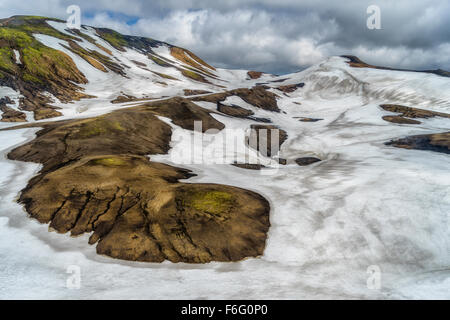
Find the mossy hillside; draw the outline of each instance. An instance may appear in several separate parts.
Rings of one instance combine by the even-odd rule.
[[[207,83],[209,83],[204,77],[197,73],[190,70],[183,69],[179,69],[184,76],[196,81]]]
[[[73,81],[77,83],[84,83],[87,81],[77,68],[71,58],[62,52],[43,45],[33,37],[34,33],[44,34],[66,40],[77,39],[63,34],[49,26],[45,21],[38,19],[39,23],[36,23],[36,18],[31,18],[25,17],[21,19],[35,21],[32,24],[22,23],[18,25],[12,23],[12,27],[0,27],[0,44],[2,44],[1,50],[0,67],[6,71],[15,74],[17,70],[14,60],[12,48],[17,49],[20,53],[22,58],[24,71],[21,78],[25,81],[42,84],[49,80],[58,80],[62,78]]]
[[[80,126],[79,130],[74,137],[84,139],[98,136],[103,135],[111,135],[117,132],[125,131],[124,130],[119,121],[111,121],[102,117],[101,117],[85,122]]]
[[[117,50],[124,51],[124,46],[125,48],[128,44],[128,43],[123,35],[113,30],[104,28],[97,28],[96,31],[101,38],[106,41],[113,47],[117,49]]]
[[[14,73],[16,69],[16,66],[13,59],[14,59],[14,54],[13,50],[7,47],[4,47],[0,48],[0,69],[10,73]]]
[[[180,80],[176,78],[169,75],[163,73],[155,72],[154,71],[152,72],[162,78],[170,80],[174,80],[178,81]]]
[[[22,49],[22,58],[25,67],[23,80],[42,83],[46,80],[54,80],[58,81],[61,78],[79,83],[86,83],[87,81],[83,74],[80,73],[72,59],[66,54],[60,51],[41,45],[34,46],[30,46]]]
[[[4,27],[0,27],[0,39],[4,44],[9,46],[10,47],[23,48],[31,45],[35,42],[37,42],[33,37],[26,32],[15,28]]]

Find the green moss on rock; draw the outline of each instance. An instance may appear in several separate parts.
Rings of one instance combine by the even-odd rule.
[[[232,194],[226,192],[220,191],[204,191],[196,192],[191,195],[190,199],[187,200],[187,205],[194,209],[202,212],[206,212],[217,215],[220,215],[229,211],[232,207],[234,202],[234,198]]]
[[[14,57],[14,55],[13,50],[12,50],[8,47],[2,47],[4,48],[0,48],[0,68],[5,71],[7,72],[11,72],[11,73],[15,71],[16,66],[13,61]]]
[[[110,121],[103,118],[98,118],[91,121],[86,122],[81,126],[77,135],[78,138],[88,138],[106,134],[112,134],[118,131],[125,131],[118,121]]]
[[[109,166],[123,166],[127,164],[127,162],[120,158],[116,157],[107,157],[105,158],[104,158],[92,160],[92,163],[96,165]]]
[[[124,37],[119,33],[113,30],[109,29],[100,28],[95,30],[97,31],[97,32],[102,39],[106,41],[112,46],[117,49],[123,51],[123,47],[127,46],[128,44]]]

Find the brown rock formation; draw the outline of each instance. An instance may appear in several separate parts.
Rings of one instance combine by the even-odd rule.
[[[250,79],[259,79],[262,75],[263,73],[262,72],[254,71],[248,71],[247,74]]]
[[[295,159],[295,162],[300,166],[306,166],[320,161],[322,160],[314,157],[303,157]]]
[[[255,193],[234,187],[206,184],[179,184],[178,179],[190,177],[188,171],[157,163],[151,163],[146,157],[134,156],[107,156],[87,157],[56,170],[46,175],[44,179],[28,188],[22,193],[20,201],[24,203],[31,216],[43,223],[50,223],[50,227],[61,233],[71,232],[72,236],[88,232],[93,232],[89,240],[90,244],[98,243],[96,252],[120,259],[154,262],[168,260],[174,262],[203,263],[213,261],[236,261],[244,258],[257,256],[263,253],[269,222],[268,216],[269,208],[267,201]]]
[[[265,125],[255,124],[250,126],[252,130],[249,137],[247,142],[250,147],[258,151],[262,152],[262,154],[270,157],[276,155],[279,150],[272,150],[272,130],[278,130],[278,139],[279,139],[278,143],[279,149],[286,140],[287,138],[287,132],[274,125]],[[267,150],[260,150],[261,147],[264,147],[265,144]],[[265,134],[259,131],[266,130]]]
[[[285,93],[291,93],[295,91],[299,88],[302,88],[304,85],[304,83],[299,83],[297,84],[286,85],[275,87],[279,90]]]
[[[405,118],[401,116],[383,116],[382,119],[389,122],[393,123],[402,124],[420,124],[421,122],[416,120]]]
[[[450,132],[445,132],[443,133],[439,133],[423,135],[417,135],[395,140],[385,143],[387,145],[391,145],[395,147],[409,149],[425,150],[450,154]]]
[[[0,105],[0,109],[3,113],[2,114],[1,122],[25,122],[26,120],[26,114],[22,112],[15,110],[12,108],[5,105]]]
[[[184,90],[184,95],[187,96],[198,95],[202,94],[206,94],[211,93],[210,91],[202,90],[198,90],[184,89],[183,92]]]
[[[389,122],[401,124],[420,124],[421,122],[416,120],[408,119],[409,118],[423,118],[425,119],[433,117],[439,117],[450,118],[450,114],[443,113],[427,110],[399,105],[391,104],[384,104],[379,106],[384,110],[400,114],[397,116],[383,116],[382,119]]]
[[[227,97],[234,96],[238,96],[246,102],[256,107],[269,111],[280,112],[280,110],[278,107],[276,97],[278,96],[271,92],[266,90],[265,86],[256,86],[252,88],[241,88],[219,93],[198,97],[191,98],[192,101],[205,101],[209,102],[216,103],[224,101]]]
[[[19,201],[24,204],[28,213],[42,223],[50,223],[50,227],[61,233],[70,232],[73,236],[92,231],[89,243],[97,245],[97,252],[119,259],[156,262],[167,260],[174,262],[203,263],[211,261],[234,261],[262,255],[269,226],[269,204],[263,197],[250,191],[224,185],[179,183],[179,179],[189,178],[193,174],[186,170],[152,162],[144,155],[168,152],[171,135],[171,127],[155,116],[164,116],[186,129],[192,129],[194,120],[202,120],[204,131],[211,128],[222,129],[223,125],[212,117],[208,111],[183,98],[174,98],[116,111],[96,118],[46,123],[34,140],[11,151],[7,156],[11,159],[42,163],[43,167],[39,175],[30,180],[26,188],[22,191]]]

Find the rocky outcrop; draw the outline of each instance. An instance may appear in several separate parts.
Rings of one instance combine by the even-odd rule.
[[[267,90],[267,88],[263,86],[256,86],[252,88],[241,88],[214,94],[191,98],[192,101],[205,101],[209,102],[216,103],[224,101],[228,97],[233,96],[237,96],[246,102],[258,108],[265,110],[276,112],[280,112],[277,103],[277,95]]]
[[[1,121],[4,122],[25,122],[26,120],[26,114],[22,112],[15,110],[12,108],[5,105],[0,105],[0,109],[2,112],[1,117],[2,115]]]
[[[403,71],[410,72],[417,72],[430,73],[441,76],[446,77],[450,77],[450,72],[441,69],[431,70],[415,70],[405,69],[393,68],[378,66],[371,65],[364,62],[357,57],[356,56],[348,55],[344,55],[341,57],[348,59],[347,63],[352,67],[357,68],[369,68],[385,70]]]
[[[97,252],[119,259],[154,262],[168,260],[174,262],[201,263],[213,261],[235,261],[263,254],[266,237],[269,226],[269,204],[263,197],[251,191],[223,185],[182,183],[179,179],[186,179],[194,175],[190,171],[150,161],[145,155],[168,152],[172,128],[155,116],[159,115],[172,119],[172,122],[186,129],[192,130],[194,120],[202,120],[204,131],[212,128],[223,129],[223,124],[214,119],[208,111],[183,98],[175,98],[120,110],[96,118],[45,123],[35,139],[11,151],[8,155],[10,159],[36,162],[44,164],[40,174],[30,180],[19,199],[31,216],[42,223],[49,223],[51,229],[76,236],[87,232],[91,234],[89,244],[97,244]]]
[[[263,73],[262,72],[254,71],[248,71],[247,74],[250,80],[251,79],[259,79],[262,75]]]
[[[253,170],[260,170],[265,167],[264,165],[260,164],[241,163],[240,163],[233,163],[232,165],[239,168]]]
[[[254,114],[254,112],[250,110],[240,107],[236,105],[227,105],[220,103],[222,102],[217,102],[217,110],[220,112],[233,117],[244,118],[246,118]]]
[[[124,94],[117,96],[113,101],[112,99],[111,103],[116,104],[122,103],[131,102],[139,100],[139,99],[134,96],[126,94]]]
[[[400,124],[420,124],[421,122],[417,120],[412,120],[415,118],[420,118],[425,119],[435,117],[439,117],[450,118],[450,114],[438,112],[416,108],[399,105],[391,104],[384,104],[379,106],[384,110],[395,113],[400,113],[396,116],[383,116],[382,119],[389,122]]]
[[[250,136],[248,137],[247,142],[250,147],[262,153],[263,155],[271,157],[278,154],[279,149],[283,143],[287,140],[287,132],[274,125],[267,125],[255,124],[250,126],[251,130]],[[277,132],[278,136],[278,150],[273,150],[272,142],[273,132],[271,131]]]
[[[53,109],[50,105],[53,101],[43,93],[47,91],[63,102],[67,102],[89,97],[83,93],[79,84],[86,84],[87,80],[69,56],[62,52],[48,47],[42,44],[34,38],[33,33],[49,35],[69,42],[80,41],[76,37],[61,33],[51,27],[47,24],[46,20],[55,20],[38,17],[15,16],[11,18],[2,20],[0,28],[0,49],[2,53],[2,59],[0,59],[0,85],[10,87],[23,95],[20,107],[23,110],[35,112],[35,118],[40,119],[50,116],[56,116],[61,114],[48,109]],[[16,63],[13,49],[20,53],[20,64]]]
[[[277,89],[285,93],[291,93],[295,91],[299,88],[305,87],[303,86],[306,84],[302,83],[298,83],[298,84],[285,85],[276,87],[276,89]]]
[[[185,96],[187,96],[198,95],[211,93],[210,91],[202,90],[198,90],[184,89],[183,91]]]
[[[420,124],[421,122],[416,120],[405,118],[401,116],[383,116],[382,119],[388,122],[399,124]]]
[[[324,119],[318,118],[314,118],[304,117],[300,117],[299,120],[301,122],[317,122],[322,120]]]
[[[450,132],[443,132],[445,133],[440,133],[421,135],[410,136],[405,138],[395,140],[385,143],[387,145],[391,145],[398,148],[411,149],[421,150],[425,150],[443,153],[450,154]]]
[[[295,159],[295,162],[300,166],[306,166],[314,163],[319,162],[322,160],[315,157],[302,157],[300,158]]]

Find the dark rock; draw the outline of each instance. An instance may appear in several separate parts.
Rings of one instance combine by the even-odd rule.
[[[4,122],[26,122],[26,114],[22,112],[13,109],[5,105],[0,105],[0,110],[3,112],[1,121]]]
[[[184,89],[183,92],[184,90],[184,95],[187,96],[198,95],[202,94],[206,94],[211,93],[210,91],[202,90],[196,90]]]
[[[295,84],[280,86],[278,86],[277,89],[285,93],[291,93],[300,88],[304,87],[305,84],[303,83],[297,83],[299,84]]]
[[[450,154],[450,132],[446,132],[444,133],[440,133],[424,135],[417,135],[395,140],[385,143],[385,145],[391,145],[398,148],[412,149],[421,150],[425,150],[443,153]]]
[[[314,157],[303,157],[295,159],[295,162],[300,166],[306,166],[320,161],[322,160]]]
[[[389,122],[393,123],[402,124],[420,124],[421,122],[416,120],[405,118],[401,116],[383,116],[382,119]]]
[[[254,112],[236,105],[227,105],[220,103],[222,102],[217,102],[217,110],[227,115],[240,118],[246,118],[254,114]]]
[[[262,72],[254,71],[248,71],[247,74],[250,79],[257,79],[261,77],[263,73]]]
[[[323,120],[324,119],[318,118],[309,118],[305,117],[307,118],[300,118],[299,121],[304,122],[315,122]]]
[[[232,165],[240,168],[252,170],[260,170],[261,168],[265,168],[265,166],[260,164],[252,164],[244,163],[246,164],[240,163],[236,163],[232,164]]]

